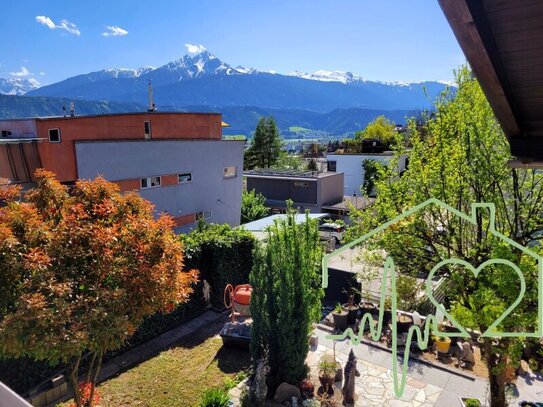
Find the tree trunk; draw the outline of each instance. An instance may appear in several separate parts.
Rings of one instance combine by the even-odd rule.
[[[491,371],[489,373],[490,395],[491,398],[490,403],[490,407],[506,407],[505,390],[505,385],[504,378],[502,373],[496,374]]]
[[[490,407],[506,407],[504,371],[503,361],[500,360],[500,356],[494,352],[492,344],[492,339],[485,338],[483,347],[484,351],[484,355],[489,374],[490,398]]]
[[[74,401],[77,407],[82,407],[81,392],[80,394],[78,379],[79,366],[81,358],[80,354],[76,360],[70,363],[70,366],[68,378],[70,384],[74,395]]]
[[[103,356],[103,352],[98,350],[93,356],[93,362],[94,360],[93,366],[94,372],[89,371],[88,377],[91,377],[89,382],[91,385],[90,393],[85,407],[92,407],[94,398],[97,379],[101,368]]]

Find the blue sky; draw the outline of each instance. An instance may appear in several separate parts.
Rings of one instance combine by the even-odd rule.
[[[228,0],[86,1],[2,0],[1,8],[3,17],[0,27],[0,77],[32,77],[44,84],[52,83],[75,75],[112,67],[160,66],[186,54],[185,44],[200,44],[228,64],[287,73],[294,71],[313,72],[319,69],[349,71],[372,80],[395,81],[452,80],[452,70],[462,63],[465,59],[438,5],[436,0]]]

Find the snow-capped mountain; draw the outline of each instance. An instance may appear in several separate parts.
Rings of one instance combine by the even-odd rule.
[[[39,88],[39,82],[34,79],[18,78],[6,79],[0,78],[0,94],[5,95],[18,95],[18,96],[26,94],[29,91]]]
[[[364,82],[364,79],[360,76],[358,76],[350,72],[334,71],[322,70],[318,70],[311,74],[295,71],[289,75],[305,79],[321,81],[326,82],[339,82],[345,84],[349,84],[357,82]]]
[[[77,76],[28,92],[29,96],[67,97],[76,99],[125,101],[145,105],[147,101],[147,84],[150,79],[153,83],[155,103],[159,106],[179,108],[190,106],[248,106],[279,109],[301,109],[322,112],[328,112],[337,108],[393,109],[422,109],[430,107],[431,103],[423,89],[432,97],[437,96],[446,86],[436,82],[404,85],[370,81],[350,72],[320,70],[310,74],[296,72],[289,75],[230,65],[203,48],[199,53],[187,55],[157,68],[150,67],[135,69],[118,68],[99,71]]]

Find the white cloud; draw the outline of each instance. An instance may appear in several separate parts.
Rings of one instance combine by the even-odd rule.
[[[101,34],[105,37],[116,36],[126,36],[128,33],[128,31],[118,26],[106,26],[107,31]]]
[[[39,75],[44,76],[47,74],[44,72],[39,72]]]
[[[197,54],[202,52],[206,50],[205,46],[199,45],[186,43],[185,46],[187,49],[188,53],[193,54]]]
[[[61,20],[59,24],[55,24],[52,19],[46,16],[36,16],[36,21],[41,24],[46,26],[51,29],[58,29],[63,30],[71,34],[79,36],[81,34],[77,26],[73,23],[65,19]]]
[[[21,66],[21,70],[18,72],[10,72],[10,76],[11,75],[15,77],[21,77],[19,78],[27,77],[33,75],[31,72],[29,72],[27,68],[23,66]]]
[[[46,26],[51,29],[55,29],[56,27],[55,23],[48,17],[44,16],[37,16],[36,19],[37,22],[41,24]]]

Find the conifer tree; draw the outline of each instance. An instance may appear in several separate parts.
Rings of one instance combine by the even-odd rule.
[[[254,136],[250,147],[245,154],[245,169],[264,168],[271,168],[277,161],[281,151],[281,137],[274,119],[271,117],[261,117],[256,127]]]
[[[305,361],[309,349],[308,340],[311,330],[311,323],[318,320],[320,315],[320,302],[323,294],[320,284],[320,264],[322,253],[316,222],[308,217],[304,223],[296,225],[294,212],[290,211],[286,219],[278,221],[269,231],[267,245],[255,248],[254,264],[250,279],[253,289],[251,304],[251,313],[253,317],[251,344],[251,353],[255,363],[259,360],[267,348],[270,371],[268,377],[268,384],[273,391],[281,382],[296,384],[307,376],[308,370]]]

